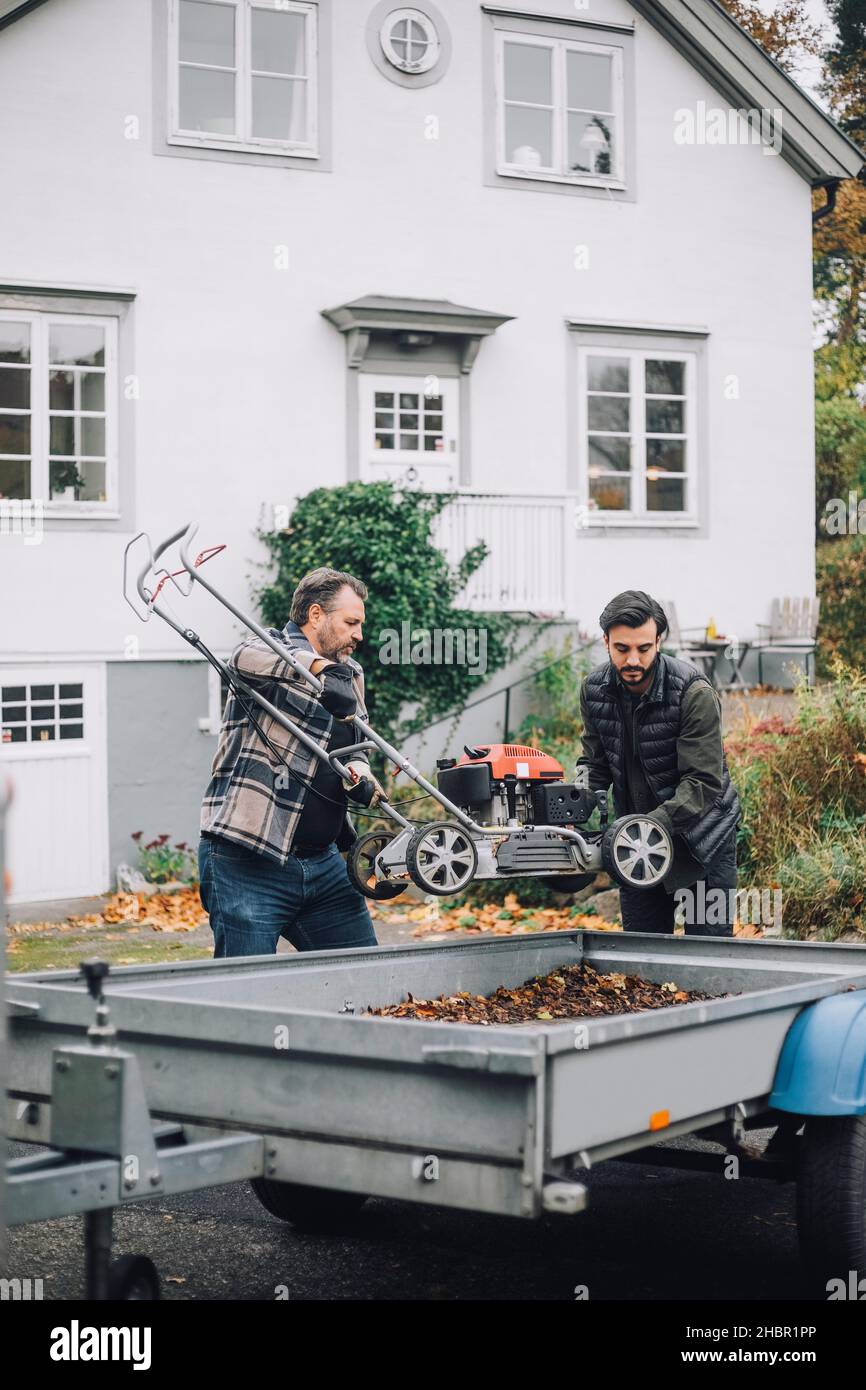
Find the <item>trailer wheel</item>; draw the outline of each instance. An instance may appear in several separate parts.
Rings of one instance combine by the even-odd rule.
[[[385,832],[369,832],[354,842],[346,858],[348,876],[354,887],[366,897],[378,901],[383,901],[399,896],[407,886],[404,882],[394,883],[376,880],[375,859],[393,837]]]
[[[349,1223],[367,1200],[366,1194],[326,1189],[261,1178],[250,1179],[253,1191],[267,1211],[279,1219],[289,1222],[300,1231],[315,1233],[333,1233],[341,1230]]]
[[[108,1272],[107,1298],[112,1301],[155,1301],[160,1299],[160,1283],[157,1269],[150,1259],[141,1255],[123,1255],[112,1262]]]
[[[671,838],[663,827],[649,816],[632,814],[618,818],[604,833],[601,843],[601,855],[604,868],[620,885],[637,890],[649,890],[662,882],[673,861],[673,847]]]
[[[471,835],[458,824],[451,822],[434,822],[421,826],[410,839],[406,851],[406,865],[413,882],[425,892],[439,896],[448,896],[460,892],[474,877],[477,867],[477,852]]]
[[[865,1116],[810,1117],[806,1121],[797,1174],[797,1212],[800,1252],[817,1296],[828,1298],[830,1280],[841,1280],[846,1291],[842,1297],[857,1297],[858,1282],[866,1277],[866,1120]]]

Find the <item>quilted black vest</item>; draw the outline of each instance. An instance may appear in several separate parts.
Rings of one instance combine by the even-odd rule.
[[[635,736],[639,756],[647,781],[659,804],[674,796],[678,782],[677,745],[681,719],[681,704],[684,693],[697,680],[709,684],[705,675],[687,663],[661,653],[657,659],[660,668],[651,688],[634,712]],[[628,804],[623,743],[626,726],[619,705],[618,688],[619,678],[611,662],[607,661],[589,674],[584,685],[587,710],[603,746],[613,780],[614,805],[619,816]],[[697,822],[687,829],[677,831],[698,863],[708,865],[739,821],[741,813],[740,803],[723,755],[722,791]]]

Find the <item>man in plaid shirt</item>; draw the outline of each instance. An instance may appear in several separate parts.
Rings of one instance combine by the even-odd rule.
[[[348,848],[356,837],[347,814],[347,796],[371,806],[382,793],[363,754],[355,754],[348,763],[360,780],[348,793],[341,778],[252,700],[229,692],[209,785],[202,804],[199,864],[202,901],[214,931],[215,957],[273,954],[282,935],[299,950],[340,949],[378,944],[365,899],[350,883],[340,850]],[[366,719],[363,670],[351,654],[361,639],[367,586],[350,574],[323,567],[307,573],[296,588],[286,628],[269,630],[309,670],[325,683],[319,696],[288,663],[258,638],[239,645],[227,665],[329,753],[355,743],[354,715]]]

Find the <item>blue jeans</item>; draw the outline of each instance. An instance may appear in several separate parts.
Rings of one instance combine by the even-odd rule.
[[[318,855],[303,858],[291,856],[284,868],[271,859],[223,839],[201,838],[199,849],[200,896],[214,934],[214,958],[275,954],[281,935],[299,950],[333,950],[378,945],[365,898],[350,884],[345,863],[334,843]]]
[[[686,918],[685,931],[686,935],[719,936],[733,936],[735,904],[729,893],[737,888],[736,830],[725,841],[710,864],[705,866],[701,877],[705,884],[703,913],[696,883],[689,887],[694,895],[691,924]],[[669,893],[663,885],[647,890],[636,890],[620,887],[621,914],[624,931],[664,934],[673,934],[678,903],[675,893]],[[723,889],[723,895],[708,898],[710,890]]]

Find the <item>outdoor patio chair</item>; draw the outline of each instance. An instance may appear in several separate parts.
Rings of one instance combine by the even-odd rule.
[[[767,635],[757,637],[752,646],[758,655],[758,682],[763,685],[763,656],[767,653],[804,657],[804,668],[807,680],[811,684],[814,679],[815,650],[821,599],[814,597],[799,598],[783,597],[772,599],[771,623],[755,625]],[[810,659],[812,664],[812,681],[809,681]]]
[[[662,600],[661,605],[666,615],[669,626],[668,633],[662,644],[662,651],[695,666],[704,673],[715,687],[716,683],[715,667],[718,651],[705,646],[705,636],[706,630],[705,626],[685,628],[680,627],[675,602]],[[690,637],[692,633],[701,634],[701,637]]]

